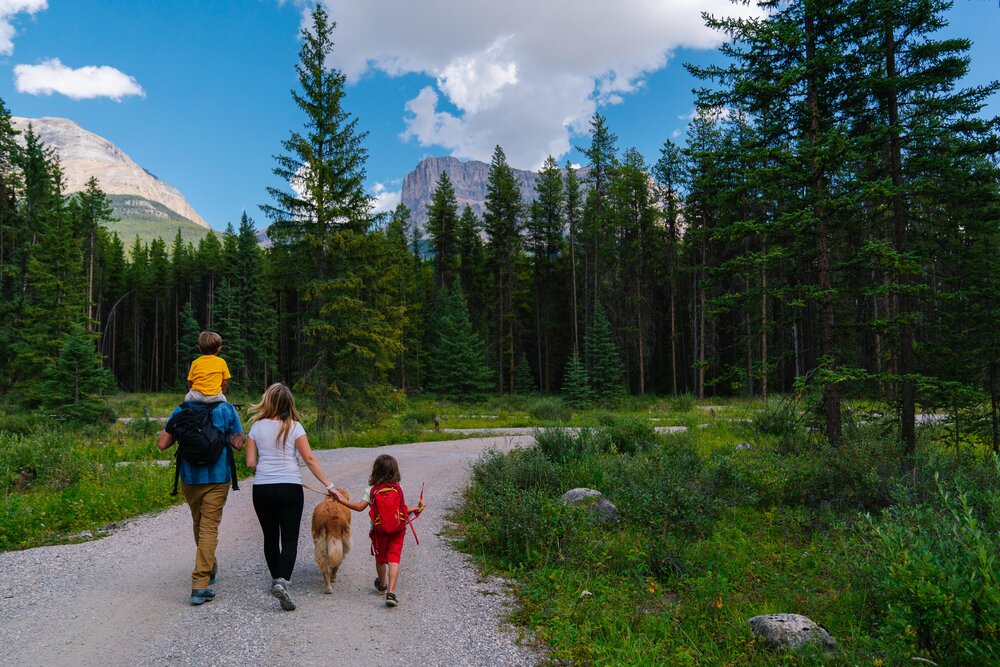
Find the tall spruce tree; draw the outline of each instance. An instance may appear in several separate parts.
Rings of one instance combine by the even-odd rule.
[[[495,149],[490,167],[485,206],[485,229],[489,239],[488,249],[495,287],[493,306],[499,387],[500,392],[514,392],[516,355],[515,343],[518,318],[515,306],[515,294],[517,287],[516,261],[521,245],[521,228],[522,208],[521,193],[502,148],[498,145]]]
[[[426,385],[430,391],[446,396],[457,398],[468,398],[489,390],[491,374],[485,364],[485,345],[481,337],[473,330],[461,284],[457,279],[450,291],[446,286],[439,291],[437,305],[432,318],[431,342],[428,354]]]
[[[22,215],[31,232],[31,241],[26,254],[21,290],[24,301],[23,311],[15,330],[13,369],[21,395],[29,404],[36,405],[45,391],[40,380],[42,371],[58,354],[64,335],[83,321],[85,289],[81,275],[82,259],[82,245],[75,235],[62,192],[62,175],[58,160],[53,151],[45,147],[30,126],[26,134],[22,165],[24,180],[24,198],[21,204]]]
[[[594,308],[594,316],[585,336],[586,367],[590,384],[597,399],[604,401],[620,398],[625,392],[624,383],[624,373],[620,353],[614,341],[610,324],[599,301]]]
[[[458,251],[458,207],[453,186],[446,171],[442,171],[439,177],[430,203],[427,207],[428,220],[425,227],[430,239],[434,254],[434,283],[436,288],[449,285],[454,281],[456,258]]]
[[[311,26],[303,30],[299,62],[296,66],[299,86],[291,95],[305,117],[305,133],[294,131],[283,143],[285,153],[276,157],[275,174],[291,185],[291,192],[277,187],[267,190],[275,203],[261,206],[273,223],[270,228],[275,245],[286,250],[284,259],[308,268],[309,276],[299,296],[309,306],[304,321],[303,384],[315,393],[319,424],[333,418],[342,424],[370,418],[386,406],[393,390],[386,377],[401,349],[402,309],[388,298],[384,236],[373,232],[372,198],[364,190],[366,151],[363,144],[366,134],[357,130],[357,121],[343,107],[346,78],[342,71],[326,66],[333,49],[333,23],[320,3],[311,11]]]
[[[103,366],[103,359],[95,348],[96,335],[86,331],[79,325],[74,325],[62,337],[57,356],[45,368],[42,375],[42,408],[49,413],[54,413],[78,422],[95,422],[107,419],[114,416],[102,395],[113,387],[113,376]]]
[[[576,407],[587,407],[593,402],[594,393],[590,383],[586,368],[580,358],[578,350],[574,348],[566,367],[562,387],[562,393],[570,404]]]
[[[12,126],[11,115],[4,102],[0,98],[0,393],[10,388],[11,381],[10,372],[13,359],[16,328],[23,302],[22,283],[28,231],[17,208],[22,188],[22,176],[19,168],[21,150],[15,139],[18,133]]]
[[[538,371],[538,387],[546,392],[551,390],[551,373],[559,331],[559,321],[556,316],[556,288],[559,282],[557,275],[565,221],[562,175],[554,158],[549,155],[539,173],[539,178],[536,184],[536,198],[532,205],[527,227],[527,245],[531,254],[536,363]]]

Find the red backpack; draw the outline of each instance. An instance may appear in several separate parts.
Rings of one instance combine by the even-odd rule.
[[[402,489],[398,483],[384,483],[372,487],[370,492],[369,511],[373,529],[377,533],[387,535],[396,534],[406,529],[407,515],[407,510]]]

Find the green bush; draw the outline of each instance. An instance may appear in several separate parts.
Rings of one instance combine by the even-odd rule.
[[[648,420],[624,416],[618,416],[605,423],[603,429],[609,445],[617,452],[629,454],[652,451],[657,443],[655,429]]]
[[[423,410],[411,411],[402,414],[399,418],[400,427],[407,432],[413,432],[433,426],[435,417],[435,413],[428,408]]]
[[[674,412],[681,413],[688,412],[695,408],[697,402],[696,399],[692,393],[683,393],[671,398],[670,397],[668,404],[671,411]]]
[[[71,486],[81,479],[87,462],[80,455],[69,436],[59,431],[45,434],[21,435],[0,435],[0,472],[3,476],[3,488],[10,489],[20,485],[22,491],[32,487],[41,486],[57,490]]]
[[[943,665],[995,664],[1000,643],[1000,492],[993,488],[988,513],[978,515],[970,505],[967,494],[961,491],[953,496],[939,485],[937,503],[911,507],[897,506],[883,513],[879,519],[871,522],[874,550],[874,592],[877,609],[881,612],[881,628],[888,641],[899,644],[906,652],[930,658]]]
[[[802,422],[802,418],[794,402],[790,400],[786,400],[769,404],[766,408],[755,414],[752,419],[751,426],[754,432],[760,435],[773,437],[781,441],[798,442],[805,440],[805,432]]]
[[[554,397],[544,397],[531,403],[528,409],[529,414],[534,418],[541,421],[561,421],[563,422],[571,420],[572,414],[567,404],[561,399]]]

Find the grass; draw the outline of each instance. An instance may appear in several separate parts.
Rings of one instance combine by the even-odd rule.
[[[844,449],[837,451],[814,444],[803,429],[790,425],[780,434],[772,421],[763,433],[752,423],[717,420],[706,427],[657,438],[655,447],[621,447],[599,433],[545,435],[535,449],[485,455],[475,466],[466,505],[457,518],[464,531],[460,544],[487,569],[515,578],[520,603],[512,618],[545,645],[553,661],[560,664],[780,665],[795,664],[904,665],[917,656],[944,665],[990,664],[1000,650],[1000,474],[981,453],[954,457],[936,444],[937,429],[922,429],[917,475],[900,461],[899,443],[878,424],[855,426]],[[774,652],[753,638],[746,622],[753,616],[777,612],[806,614],[837,637],[838,649],[834,654]],[[564,491],[579,486],[599,489],[620,508],[621,523],[605,525],[557,500]]]

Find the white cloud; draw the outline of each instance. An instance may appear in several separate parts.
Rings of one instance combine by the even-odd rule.
[[[374,200],[374,213],[392,212],[401,201],[401,191],[389,191],[383,183],[376,182],[373,188]]]
[[[58,93],[77,100],[105,97],[118,101],[127,96],[145,97],[145,92],[135,79],[112,67],[106,66],[87,66],[74,69],[63,65],[57,57],[35,65],[18,65],[14,68],[16,88],[19,92],[36,95],[48,95]]]
[[[16,31],[11,21],[14,16],[20,13],[25,13],[32,15],[47,8],[47,0],[0,0],[0,55],[10,55],[13,51],[13,39]]]
[[[749,13],[755,10],[723,0],[545,0],[508,0],[492,3],[457,0],[400,0],[390,3],[361,0],[324,0],[338,24],[332,62],[355,81],[371,69],[394,75],[419,72],[436,80],[406,104],[405,138],[426,146],[444,146],[457,157],[488,161],[496,144],[502,145],[512,166],[537,169],[549,153],[561,158],[570,148],[573,133],[586,133],[590,117],[601,105],[618,104],[643,87],[645,77],[665,66],[677,47],[710,48],[719,45],[721,35],[704,27],[701,11],[718,14]]]

